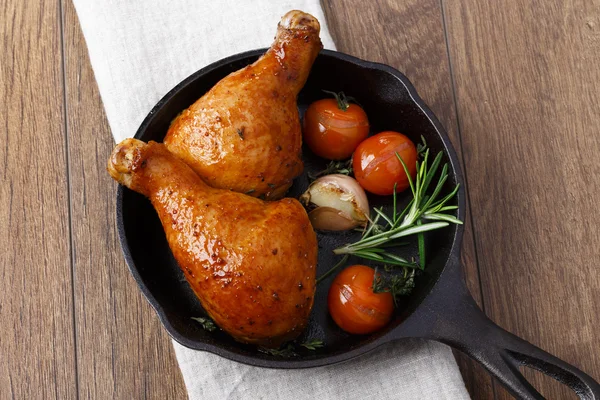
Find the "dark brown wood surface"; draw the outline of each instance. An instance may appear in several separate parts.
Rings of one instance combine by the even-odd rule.
[[[600,376],[600,276],[598,268],[600,257],[600,214],[597,209],[600,192],[600,38],[600,8],[597,2],[583,1],[539,2],[536,7],[525,1],[500,0],[491,2],[467,1],[445,3],[445,16],[472,210],[484,301],[488,315],[501,326],[586,371],[598,380]],[[549,379],[541,380],[536,375],[531,381],[549,398],[564,399],[568,395]]]
[[[467,284],[478,303],[496,323],[600,378],[600,336],[594,332],[600,321],[600,278],[595,263],[600,257],[600,217],[595,206],[600,193],[600,82],[600,8],[591,1],[538,2],[535,7],[525,0],[491,2],[432,0],[323,1],[328,24],[339,50],[364,58],[389,64],[406,73],[448,131],[465,167],[470,208],[466,225],[463,260]],[[186,394],[170,341],[127,271],[116,238],[114,219],[114,185],[105,172],[105,162],[113,144],[73,6],[69,0],[44,1],[42,5],[14,0],[6,0],[0,10],[2,40],[0,47],[0,114],[4,143],[1,147],[0,226],[5,233],[0,239],[0,398],[186,398]],[[474,399],[509,398],[506,392],[477,365],[459,355],[458,360],[468,388]],[[568,391],[548,378],[526,371],[528,378],[549,398],[567,398]]]
[[[77,396],[74,344],[73,296],[69,223],[69,199],[64,124],[64,108],[60,24],[58,18],[59,0],[36,2],[2,1],[0,12],[0,113],[2,140],[0,147],[0,233],[0,398],[29,399],[73,399]]]

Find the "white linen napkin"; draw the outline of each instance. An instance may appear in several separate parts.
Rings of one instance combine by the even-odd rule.
[[[197,70],[221,58],[244,51],[270,46],[280,17],[289,10],[299,9],[313,14],[321,22],[321,37],[325,48],[334,49],[319,0],[104,0],[73,0],[87,44],[92,65],[115,142],[133,136],[143,119],[158,100],[179,82]],[[190,399],[368,399],[469,399],[451,350],[443,344],[412,339],[385,346],[355,360],[332,366],[301,370],[273,370],[239,364],[209,353],[191,350],[173,342]]]

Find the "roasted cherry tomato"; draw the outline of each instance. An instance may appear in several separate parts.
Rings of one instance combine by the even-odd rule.
[[[348,103],[347,99],[343,93],[332,93],[337,97],[333,99],[324,99],[316,101],[309,106],[304,116],[304,126],[303,133],[304,141],[315,154],[326,159],[339,160],[349,158],[357,147],[368,135],[369,125],[366,113],[359,105]]]
[[[416,175],[417,150],[413,142],[403,134],[391,131],[384,131],[365,140],[357,147],[353,157],[353,167],[355,178],[364,189],[372,193],[380,195],[388,195],[393,193],[395,183],[397,193],[409,188],[409,181],[402,165],[396,156],[397,152],[406,165],[413,179]]]
[[[372,288],[375,271],[371,268],[363,265],[353,265],[345,269],[337,275],[330,288],[328,296],[328,306],[330,314],[338,326],[346,332],[354,334],[367,334],[379,330],[389,322],[392,316],[394,304],[392,295],[388,292],[374,293]]]

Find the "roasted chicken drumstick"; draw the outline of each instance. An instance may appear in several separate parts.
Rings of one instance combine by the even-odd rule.
[[[275,40],[270,49],[253,64],[231,74],[220,81],[214,87],[182,113],[172,122],[164,141],[169,150],[184,161],[212,187],[228,189],[258,197],[273,199],[281,198],[290,186],[294,178],[302,172],[301,147],[302,137],[296,98],[306,81],[312,65],[322,46],[319,36],[320,26],[315,17],[300,11],[290,11],[280,20]]]
[[[317,243],[315,234],[304,209],[297,200],[289,198],[273,202],[267,202],[240,193],[210,187],[182,161],[170,153],[163,144],[153,142],[147,143],[134,139],[126,139],[114,149],[108,163],[108,170],[112,177],[120,183],[148,197],[156,210],[164,228],[169,245],[188,282],[196,294],[204,308],[216,324],[239,341],[274,347],[297,336],[305,326],[313,304],[315,288],[315,273],[317,258]]]

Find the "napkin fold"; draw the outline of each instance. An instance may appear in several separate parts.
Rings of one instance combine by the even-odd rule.
[[[197,70],[224,57],[244,51],[269,46],[272,42],[277,24],[283,14],[292,9],[299,9],[313,14],[321,23],[321,38],[325,48],[335,49],[319,0],[162,0],[73,0],[87,44],[91,62],[115,142],[132,136],[155,103],[179,82]],[[173,342],[190,399],[376,399],[469,399],[450,348],[442,344],[415,339],[409,339],[386,346],[354,360],[331,366],[300,370],[278,370],[253,367],[233,362],[210,353],[191,350]]]

